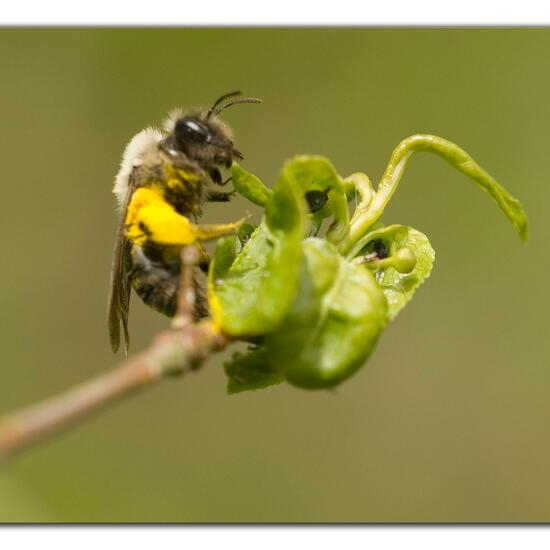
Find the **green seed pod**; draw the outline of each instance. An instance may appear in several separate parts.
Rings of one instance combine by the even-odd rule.
[[[407,247],[403,247],[397,251],[393,257],[394,261],[393,266],[399,273],[403,274],[407,274],[413,271],[416,264],[416,257],[412,250]]]

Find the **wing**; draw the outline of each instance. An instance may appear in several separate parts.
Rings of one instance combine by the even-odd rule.
[[[132,174],[129,178],[129,185],[121,212],[121,219],[116,238],[111,270],[110,285],[108,304],[108,325],[111,347],[114,353],[119,349],[120,343],[120,333],[121,323],[124,332],[125,352],[128,353],[129,343],[128,318],[131,287],[127,271],[127,259],[130,253],[131,248],[131,244],[125,235],[125,221],[127,208],[134,189]]]

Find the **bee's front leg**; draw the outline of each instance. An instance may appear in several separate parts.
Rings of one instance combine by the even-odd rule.
[[[234,189],[232,192],[209,191],[206,196],[206,200],[210,202],[226,202],[230,201],[232,197],[237,193]]]
[[[209,173],[211,179],[213,183],[217,185],[222,186],[226,185],[232,179],[230,175],[226,180],[222,180],[222,176],[220,172],[217,168],[213,168]]]

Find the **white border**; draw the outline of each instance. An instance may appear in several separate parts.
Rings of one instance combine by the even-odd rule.
[[[352,26],[365,25],[503,25],[510,26],[521,25],[540,26],[550,24],[550,3],[539,0],[524,0],[518,2],[487,0],[465,0],[450,3],[439,0],[396,0],[381,2],[362,0],[340,0],[333,2],[279,0],[275,2],[264,2],[257,0],[219,0],[213,1],[177,0],[158,0],[146,2],[138,0],[103,0],[76,2],[72,0],[19,0],[15,2],[4,2],[0,14],[0,25],[100,25],[104,26],[121,25],[165,25],[169,26],[186,25],[230,26],[239,25],[348,25]]]
[[[158,548],[163,550],[180,549],[211,548],[227,550],[280,550],[284,548],[299,548],[361,550],[367,549],[448,550],[471,550],[476,548],[505,550],[521,548],[532,550],[547,549],[550,538],[550,529],[542,527],[385,527],[380,526],[368,527],[253,527],[226,527],[185,527],[174,526],[170,527],[54,527],[0,528],[0,543],[3,548],[39,548],[43,550],[86,550],[131,548],[135,550]]]
[[[19,0],[15,2],[5,2],[0,15],[0,25],[25,26],[31,25],[134,26],[152,25],[235,26],[314,26],[319,25],[358,26],[363,25],[396,26],[462,25],[541,26],[550,24],[550,3],[531,0],[516,2],[468,0],[450,4],[442,1],[414,1],[370,2],[358,0],[302,3],[279,0],[276,5],[272,2],[237,0],[213,2],[194,2],[190,0],[157,0],[143,4],[135,0],[84,3],[66,0]],[[494,527],[267,527],[78,527],[5,527],[0,529],[0,547],[5,548],[36,548],[58,550],[91,550],[127,547],[137,550],[155,548],[181,548],[182,541],[190,548],[221,548],[225,550],[272,549],[280,550],[284,547],[313,547],[317,550],[339,547],[351,550],[358,548],[389,548],[461,550],[475,548],[497,548],[501,550],[524,547],[533,550],[548,548],[550,533],[548,528]]]

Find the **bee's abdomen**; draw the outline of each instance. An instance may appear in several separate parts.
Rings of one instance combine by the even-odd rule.
[[[181,262],[161,262],[150,259],[139,245],[134,245],[130,256],[129,277],[134,290],[146,305],[167,316],[172,317],[176,314],[181,266]],[[209,314],[203,291],[195,281],[196,300],[195,319],[201,319]]]
[[[143,302],[159,312],[171,317],[175,314],[177,302],[177,296],[179,284],[179,272],[180,268],[175,264],[166,265],[152,260],[146,256],[142,248],[137,245],[133,245],[130,258],[129,275],[132,286]]]

